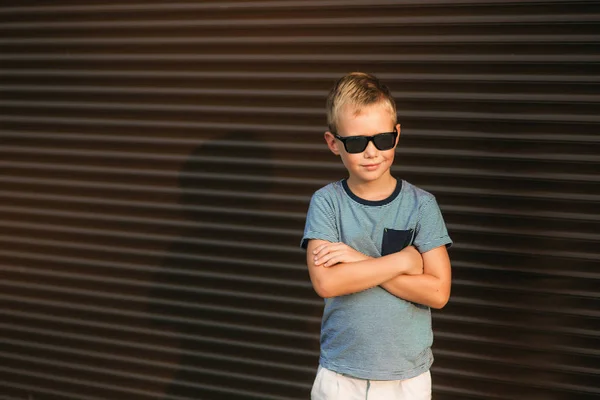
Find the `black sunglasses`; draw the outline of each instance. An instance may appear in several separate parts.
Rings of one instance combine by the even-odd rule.
[[[371,136],[352,136],[344,137],[340,136],[336,133],[333,133],[336,139],[340,140],[344,145],[346,152],[351,154],[362,153],[367,147],[369,142],[372,141],[376,148],[383,151],[392,149],[395,145],[398,133],[395,129],[393,132],[387,132],[381,133]]]

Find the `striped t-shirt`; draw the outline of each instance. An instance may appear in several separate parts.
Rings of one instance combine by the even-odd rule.
[[[376,380],[399,380],[412,378],[428,370],[433,362],[431,347],[433,339],[429,307],[402,300],[378,286],[358,293],[325,299],[321,331],[321,347],[320,364],[327,369],[358,378]],[[359,198],[349,188],[345,179],[328,185],[315,192],[311,200],[307,216],[305,229],[301,245],[305,249],[309,239],[319,239],[331,242],[342,242],[370,257],[378,257],[399,251],[412,244],[422,253],[443,245],[450,246],[452,242],[448,234],[441,212],[433,195],[405,181],[398,180],[395,191],[386,199],[379,201],[370,201]]]

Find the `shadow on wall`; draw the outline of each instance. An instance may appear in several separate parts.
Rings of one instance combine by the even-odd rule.
[[[164,391],[165,398],[236,398],[236,391],[258,392],[265,385],[260,381],[235,378],[236,373],[268,377],[276,373],[275,368],[269,368],[269,362],[276,361],[266,349],[269,345],[269,334],[261,334],[261,329],[268,329],[273,323],[259,313],[274,304],[252,298],[252,293],[265,290],[243,279],[253,277],[252,258],[257,255],[247,250],[248,245],[262,240],[252,228],[265,224],[260,215],[260,210],[268,209],[268,194],[272,188],[273,167],[271,151],[253,134],[248,132],[234,132],[205,143],[193,150],[180,173],[181,203],[184,212],[186,227],[182,227],[182,235],[169,246],[167,254],[161,263],[162,271],[154,277],[154,288],[149,295],[153,326],[177,338],[169,356],[175,367],[169,372],[172,378]],[[252,398],[244,394],[243,399]]]

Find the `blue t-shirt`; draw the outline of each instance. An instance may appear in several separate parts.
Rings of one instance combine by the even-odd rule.
[[[433,361],[431,349],[433,337],[429,307],[404,300],[395,296],[379,286],[356,293],[325,299],[321,331],[321,345],[320,364],[328,369],[357,378],[376,380],[398,380],[409,379],[429,370]],[[305,249],[309,239],[319,239],[331,242],[342,242],[370,257],[378,257],[399,251],[411,244],[422,253],[443,245],[450,246],[452,242],[448,234],[441,212],[433,195],[405,181],[398,180],[395,191],[386,199],[379,201],[370,201],[359,198],[349,188],[345,179],[328,185],[316,191],[310,202],[302,244]]]

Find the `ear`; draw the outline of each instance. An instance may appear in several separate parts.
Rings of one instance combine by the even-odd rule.
[[[340,145],[340,144],[333,134],[328,131],[324,133],[324,137],[327,144],[331,152],[336,155],[340,155],[340,151],[338,146]]]
[[[401,125],[400,124],[396,124],[395,128],[398,133],[396,140],[396,146],[397,146],[399,141],[401,129]]]

